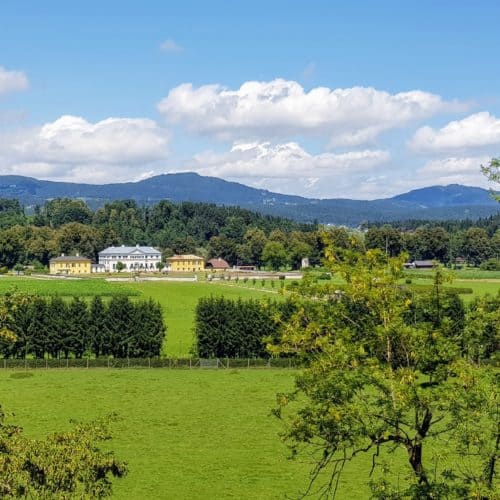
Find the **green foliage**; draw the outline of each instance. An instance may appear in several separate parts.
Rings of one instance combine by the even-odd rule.
[[[36,296],[25,296],[13,293],[6,295],[2,303],[5,310],[4,319],[1,327],[7,332],[12,332],[15,342],[0,339],[0,349],[5,357],[23,358],[29,355],[38,358],[49,356],[55,358],[73,356],[80,359],[85,355],[123,357],[150,357],[159,355],[165,335],[161,307],[154,301],[132,301],[125,295],[114,295],[108,303],[104,303],[101,297],[95,296],[90,304],[75,296],[68,304],[58,297],[47,298]]]
[[[195,314],[196,353],[199,357],[206,358],[267,357],[265,340],[276,337],[278,330],[279,324],[276,318],[278,314],[287,318],[291,315],[292,305],[287,302],[262,302],[255,300],[233,300],[222,297],[207,297],[199,300]]]
[[[382,467],[384,458],[396,452],[405,454],[408,460],[404,472],[384,464],[383,479],[372,479],[371,486],[374,498],[485,498],[494,493],[496,486],[495,457],[498,452],[498,394],[494,370],[479,367],[472,363],[472,355],[489,355],[486,351],[479,353],[469,339],[466,309],[457,295],[443,293],[443,285],[449,278],[438,268],[430,293],[417,295],[398,286],[405,257],[391,258],[379,250],[369,250],[365,253],[343,251],[332,245],[325,250],[333,271],[344,278],[345,284],[338,293],[317,297],[320,289],[312,287],[316,301],[300,300],[296,312],[283,329],[280,343],[269,346],[272,353],[300,354],[310,366],[296,378],[296,392],[279,395],[276,415],[288,424],[285,435],[294,456],[305,447],[316,458],[309,493],[325,497],[334,496],[345,464],[366,453],[373,455],[372,470]],[[495,320],[490,318],[483,328],[491,349],[491,325]],[[398,484],[391,479],[396,476],[406,476],[407,480]],[[440,442],[447,442],[448,449],[437,452]]]
[[[496,158],[492,158],[489,164],[485,166],[481,166],[482,173],[486,176],[491,183],[500,185],[500,159]],[[492,196],[498,201],[500,201],[500,196],[497,192],[492,189]]]
[[[498,258],[491,258],[484,261],[480,264],[480,268],[481,270],[490,271],[500,271],[500,259]]]
[[[112,491],[111,477],[123,477],[127,471],[127,465],[116,458],[113,452],[100,450],[96,443],[109,440],[111,436],[108,429],[109,422],[113,420],[113,416],[87,423],[77,423],[72,431],[55,433],[44,440],[35,440],[24,437],[21,428],[6,424],[4,415],[0,408],[0,497],[5,498],[49,498],[53,499],[84,498],[103,498],[111,495]]]

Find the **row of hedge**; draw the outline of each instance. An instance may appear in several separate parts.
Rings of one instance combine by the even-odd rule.
[[[27,357],[44,358],[67,358],[71,356],[78,358],[89,356],[112,356],[117,358],[158,356],[166,333],[163,322],[161,306],[153,301],[132,301],[126,296],[118,295],[105,302],[100,296],[95,296],[89,303],[77,297],[68,302],[57,296],[49,298],[37,296],[13,302],[10,313],[10,324],[6,326],[15,334],[15,341],[0,340],[0,350],[5,358],[23,358]]]
[[[294,306],[290,301],[276,302],[272,301],[262,302],[255,300],[229,299],[222,297],[206,297],[199,300],[195,314],[195,330],[197,355],[202,358],[264,358],[269,356],[265,346],[265,338],[277,338],[280,321],[287,321],[291,316],[294,310]]]

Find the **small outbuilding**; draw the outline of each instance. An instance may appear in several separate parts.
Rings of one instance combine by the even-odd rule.
[[[206,268],[211,269],[215,271],[220,270],[224,271],[230,268],[230,266],[227,261],[219,257],[220,258],[214,258],[209,260],[206,264]]]

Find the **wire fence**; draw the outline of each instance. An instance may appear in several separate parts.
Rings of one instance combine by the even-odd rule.
[[[23,370],[46,369],[83,369],[98,368],[121,369],[146,369],[155,368],[178,369],[224,369],[285,368],[296,369],[303,366],[300,360],[295,358],[167,358],[126,358],[122,359],[112,358],[91,358],[31,359],[21,359],[5,358],[0,360],[0,369]]]

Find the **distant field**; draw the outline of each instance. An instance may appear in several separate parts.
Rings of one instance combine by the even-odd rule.
[[[41,279],[37,278],[23,277],[2,276],[0,279],[0,294],[3,294],[13,288],[15,288],[21,292],[36,294],[46,296],[57,295],[63,297],[70,297],[74,296],[85,297],[90,297],[96,295],[109,296],[114,294],[139,295],[140,292],[129,287],[123,283],[115,283],[107,282],[102,279],[55,279],[47,278]]]
[[[219,499],[256,499],[295,498],[306,482],[310,464],[287,460],[288,451],[280,439],[281,424],[269,415],[277,392],[291,390],[294,371],[273,369],[241,370],[170,370],[166,369],[110,370],[103,369],[79,370],[41,370],[29,372],[30,378],[12,378],[12,371],[0,369],[0,401],[4,410],[16,414],[8,420],[22,426],[30,437],[40,437],[50,432],[68,428],[70,419],[87,420],[116,411],[123,419],[113,425],[113,440],[107,445],[129,464],[130,472],[126,478],[115,482],[114,490],[116,499],[183,499],[196,500]],[[365,483],[368,479],[371,456],[362,461],[348,467],[337,498],[349,499],[369,498]]]

